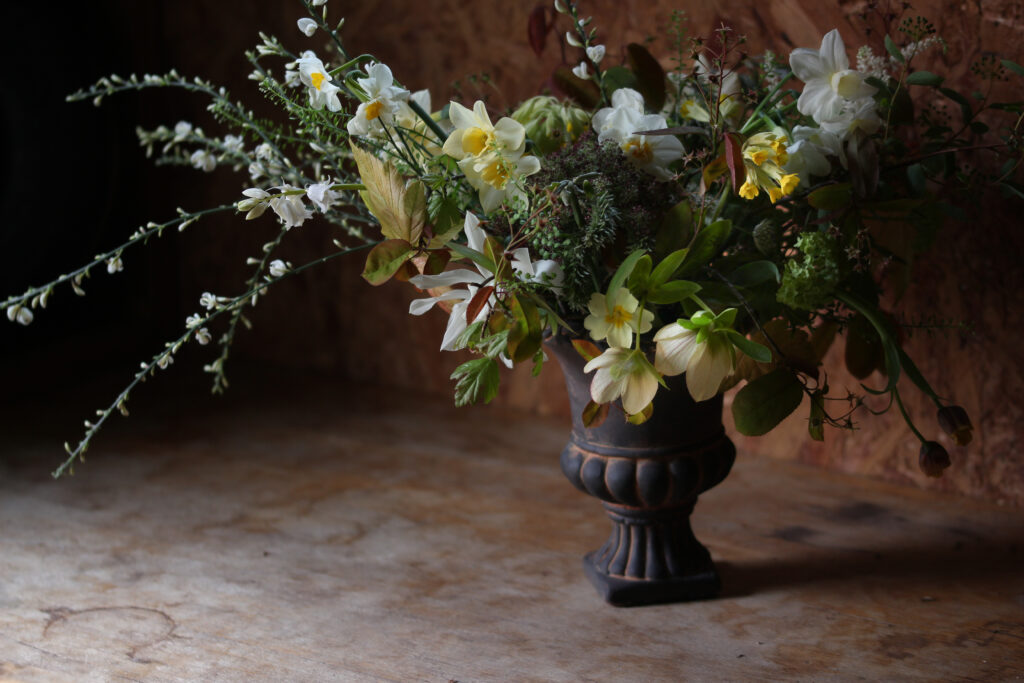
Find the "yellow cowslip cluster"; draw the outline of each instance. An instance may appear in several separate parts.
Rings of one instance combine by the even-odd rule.
[[[773,133],[759,133],[750,137],[744,144],[742,149],[743,163],[747,178],[739,190],[739,195],[749,200],[756,198],[762,189],[767,192],[772,203],[777,202],[780,198],[793,192],[800,182],[798,174],[786,174],[783,168],[788,161],[787,142],[786,136]]]

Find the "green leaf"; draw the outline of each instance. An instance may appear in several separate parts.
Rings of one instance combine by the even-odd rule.
[[[610,297],[624,284],[636,265],[645,254],[644,250],[638,249],[629,254],[625,260],[620,265],[613,276],[608,288],[606,295]]]
[[[676,277],[686,277],[707,264],[722,248],[730,235],[732,228],[731,220],[721,219],[710,224],[697,233],[687,255],[676,273]]]
[[[459,257],[467,258],[477,264],[484,268],[487,272],[494,273],[496,269],[495,263],[483,254],[472,249],[465,245],[455,242],[451,242],[446,246]]]
[[[684,199],[666,212],[661,221],[655,237],[654,253],[659,256],[687,247],[692,239],[694,230],[692,209],[689,200]]]
[[[955,90],[939,86],[938,91],[945,96],[955,102],[960,106],[962,115],[965,121],[970,120],[973,115],[973,111],[970,103],[965,97]]]
[[[436,215],[430,216],[433,223],[434,236],[430,243],[430,248],[439,248],[445,246],[448,242],[456,237],[463,228],[464,218],[459,209],[458,204],[454,196],[448,196],[438,203]]]
[[[485,325],[485,322],[481,320],[468,325],[466,329],[456,338],[453,344],[453,350],[461,349],[475,345],[479,341],[481,332]]]
[[[648,283],[651,273],[652,265],[652,261],[649,255],[645,254],[637,263],[627,279],[627,285],[630,290],[639,292],[644,290],[648,287]]]
[[[813,440],[820,441],[824,441],[824,419],[825,415],[824,406],[824,396],[822,390],[817,390],[812,393],[810,399],[810,414],[808,420],[808,431],[809,435]]]
[[[513,319],[509,333],[507,349],[509,356],[513,362],[517,363],[529,360],[541,348],[542,338],[542,330],[539,312],[537,308],[529,298],[522,296],[510,296],[506,302]]]
[[[884,42],[885,48],[895,61],[901,64],[905,63],[905,59],[900,49],[889,35],[885,35]]]
[[[885,370],[888,380],[886,387],[882,391],[887,392],[895,388],[899,378],[901,369],[899,347],[893,339],[886,324],[879,311],[855,295],[845,292],[835,292],[838,299],[851,308],[865,317],[875,329],[881,342],[885,364]]]
[[[666,75],[660,64],[646,48],[636,43],[627,44],[627,60],[637,79],[637,88],[644,98],[646,109],[653,111],[660,111],[664,105],[666,93]]]
[[[841,209],[849,206],[852,196],[851,183],[840,183],[838,184],[828,185],[811,192],[807,197],[808,203],[814,208],[828,211]]]
[[[603,78],[603,85],[606,91],[610,94],[619,89],[624,88],[628,88],[638,90],[638,83],[635,74],[627,68],[620,65],[615,65],[604,71]]]
[[[803,395],[803,387],[796,375],[789,368],[779,367],[747,384],[734,397],[732,409],[736,429],[742,434],[750,436],[758,436],[767,433],[793,412],[800,405]]]
[[[479,402],[489,403],[497,394],[500,377],[498,362],[490,358],[478,358],[462,364],[456,368],[450,378],[456,380],[455,393],[455,405],[459,407]]]
[[[773,262],[766,260],[760,260],[747,263],[737,268],[728,275],[728,280],[738,287],[753,287],[769,281],[779,282],[780,276],[778,268]]]
[[[763,345],[749,339],[737,331],[732,329],[724,331],[732,344],[742,352],[754,360],[761,363],[770,363],[772,359],[772,353],[770,349]]]
[[[675,251],[666,256],[651,273],[648,283],[648,286],[652,289],[656,288],[663,284],[673,277],[675,273],[685,258],[689,250],[688,248],[682,248]]]
[[[584,80],[577,77],[569,67],[563,66],[557,69],[552,77],[559,90],[585,109],[594,109],[601,101],[601,92],[597,85],[591,80]]]
[[[1001,59],[1001,64],[1006,68],[1019,76],[1024,77],[1024,67],[1010,60],[1006,59]]]
[[[694,282],[683,280],[677,280],[668,282],[650,290],[647,296],[647,303],[662,305],[677,303],[688,299],[701,290],[701,286]]]
[[[362,277],[370,284],[376,286],[388,281],[414,254],[415,250],[407,241],[400,239],[391,239],[377,244],[368,254]]]
[[[649,403],[641,412],[633,414],[627,415],[627,422],[634,425],[640,425],[647,421],[653,414],[653,403]]]
[[[928,71],[922,70],[910,74],[906,79],[906,83],[910,85],[918,85],[930,87],[939,87],[944,81],[943,77]]]

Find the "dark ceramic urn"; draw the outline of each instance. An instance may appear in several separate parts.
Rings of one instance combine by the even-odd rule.
[[[583,565],[588,578],[607,601],[618,607],[706,599],[718,594],[721,584],[708,550],[694,537],[689,520],[699,494],[720,483],[731,470],[736,450],[722,428],[722,396],[696,403],[686,389],[684,376],[666,378],[668,389],[660,388],[654,402],[653,416],[641,425],[629,424],[617,401],[604,422],[596,427],[585,428],[580,417],[590,398],[591,375],[583,374],[585,362],[565,335],[548,338],[547,346],[563,368],[572,411],[573,426],[570,438],[561,455],[561,470],[578,489],[601,500],[612,523],[611,533],[604,545],[584,556]]]

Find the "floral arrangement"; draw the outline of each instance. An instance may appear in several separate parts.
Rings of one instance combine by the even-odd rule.
[[[496,395],[502,365],[544,364],[544,339],[564,334],[587,361],[592,400],[582,416],[588,426],[608,418],[612,405],[634,424],[650,418],[665,378],[682,374],[694,400],[706,400],[743,381],[731,408],[741,433],[765,434],[809,398],[809,435],[822,440],[824,425],[849,428],[862,397],[849,393],[834,398],[818,365],[838,334],[845,335],[847,367],[861,380],[881,370],[884,385],[862,388],[898,407],[921,442],[920,466],[934,477],[950,464],[947,452],[910,422],[897,385],[902,374],[936,403],[939,425],[963,446],[973,431],[965,411],[935,393],[901,346],[901,323],[881,307],[884,290],[932,239],[942,222],[963,212],[951,202],[985,182],[1019,195],[1021,102],[994,102],[981,91],[972,98],[945,86],[942,76],[913,67],[920,54],[944,47],[931,25],[922,19],[904,21],[879,54],[863,46],[853,67],[841,36],[830,30],[817,48],[797,48],[786,61],[742,54],[742,40],[723,27],[707,40],[687,37],[681,12],[669,30],[672,68],[667,69],[642,45],[632,44],[614,59],[574,1],[559,0],[531,15],[530,37],[538,51],[549,34],[561,35],[580,61],[553,75],[562,98],[543,93],[502,114],[483,102],[434,104],[429,93],[405,88],[387,66],[369,55],[349,56],[324,0],[302,0],[307,15],[296,22],[302,35],[329,39],[328,52],[293,52],[269,35],[247,56],[260,89],[287,116],[279,123],[260,120],[222,88],[177,74],[109,77],[67,98],[95,102],[122,91],[172,87],[206,94],[211,115],[228,133],[213,136],[188,123],[137,132],[147,155],[207,172],[225,164],[244,174],[242,196],[226,204],[139,227],[126,242],[72,272],[2,302],[9,320],[26,325],[63,284],[80,294],[92,270],[121,271],[126,251],[170,229],[183,230],[210,213],[237,210],[249,221],[274,216],[281,230],[249,263],[253,273],[237,296],[204,293],[182,334],[141,365],[130,384],[93,420],[56,475],[81,458],[94,434],[115,411],[124,412],[133,387],[170,363],[184,343],[219,344],[219,354],[207,366],[216,392],[225,389],[228,351],[245,314],[275,283],[339,256],[365,251],[364,279],[376,286],[395,279],[424,292],[409,305],[414,316],[439,306],[449,317],[439,348],[473,353],[452,375],[456,404],[488,402]],[[330,221],[344,233],[330,253],[297,267],[274,256],[288,232],[313,219]],[[1024,67],[989,58],[973,69],[984,84],[1024,74]],[[1003,165],[992,177],[960,161],[964,151],[994,155]]]

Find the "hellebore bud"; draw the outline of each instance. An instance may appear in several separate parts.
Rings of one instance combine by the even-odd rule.
[[[589,115],[583,110],[568,104],[561,103],[556,98],[548,96],[535,96],[525,101],[512,115],[513,119],[524,125],[527,137],[533,142],[537,153],[543,155],[551,153],[576,140],[589,127]]]
[[[942,476],[944,470],[950,466],[951,462],[948,453],[939,443],[932,441],[927,441],[922,443],[919,455],[919,467],[923,473],[930,477],[938,477]]]
[[[957,405],[951,405],[942,408],[938,411],[937,418],[940,426],[952,439],[957,446],[965,446],[971,442],[973,426],[964,408]]]

